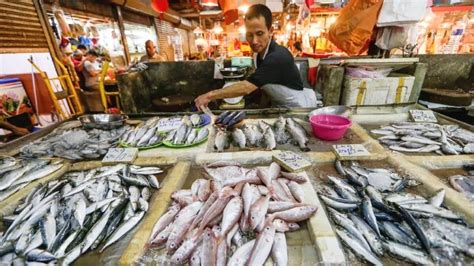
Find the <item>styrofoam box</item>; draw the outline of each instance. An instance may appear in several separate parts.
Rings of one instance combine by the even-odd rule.
[[[401,87],[400,101],[397,103],[404,103],[408,102],[413,86],[415,78],[414,76],[392,73],[389,77],[379,78],[356,78],[345,75],[342,102],[343,105],[353,106],[356,105],[383,105],[396,103],[397,88],[399,87],[401,78],[403,83]],[[359,93],[360,95],[360,102],[358,103]]]

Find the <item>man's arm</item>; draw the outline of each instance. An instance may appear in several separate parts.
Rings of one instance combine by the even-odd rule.
[[[196,108],[200,109],[201,106],[207,106],[210,101],[219,99],[230,98],[247,95],[256,90],[258,87],[251,83],[247,81],[241,81],[221,89],[214,90],[202,95],[195,99]]]

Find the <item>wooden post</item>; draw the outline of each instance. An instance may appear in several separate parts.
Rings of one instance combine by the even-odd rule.
[[[48,21],[47,14],[46,10],[44,8],[44,4],[42,0],[33,0],[34,5],[41,25],[49,47],[50,52],[53,57],[60,58],[61,52],[59,49],[59,47],[56,43],[52,29]],[[60,75],[69,74],[67,73],[62,73],[61,69],[56,63],[53,59],[52,61],[59,76]]]
[[[152,21],[153,19],[152,23],[156,33],[156,37],[157,37],[155,45],[158,46],[159,46],[160,43],[159,28],[157,24],[156,19],[155,17],[152,17]]]
[[[128,47],[128,43],[126,38],[125,33],[124,23],[121,11],[121,7],[117,5],[115,5],[115,15],[116,13],[119,28],[122,42],[122,44],[124,47],[125,57],[127,65],[128,65],[131,63],[131,59],[130,52]]]
[[[409,98],[409,102],[417,102],[419,97],[421,93],[422,88],[427,71],[428,67],[426,63],[416,63],[415,65],[415,69],[414,73],[415,79],[410,97]]]

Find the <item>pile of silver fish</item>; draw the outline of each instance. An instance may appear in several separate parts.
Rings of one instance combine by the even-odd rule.
[[[279,165],[274,163],[267,167],[245,168],[237,163],[227,162],[218,162],[205,166],[205,172],[211,179],[196,179],[190,189],[176,190],[172,195],[173,203],[165,214],[158,220],[153,229],[149,242],[150,247],[165,247],[168,256],[159,259],[158,264],[171,263],[175,264],[206,265],[263,265],[270,255],[275,265],[288,265],[288,258],[285,232],[299,229],[298,223],[307,220],[317,211],[316,207],[304,203],[304,192],[300,184],[308,181],[307,177],[299,174],[282,172]]]
[[[0,238],[0,264],[5,263],[17,265],[27,263],[54,263],[64,265],[69,265],[86,252],[100,248],[100,252],[119,240],[138,224],[148,210],[152,189],[159,189],[159,184],[155,174],[163,173],[158,167],[143,167],[120,164],[114,166],[97,168],[86,171],[68,173],[60,179],[40,185],[28,194],[16,208],[11,216],[2,217],[3,223],[7,225],[7,229]]]
[[[58,157],[72,160],[93,159],[101,157],[107,153],[108,149],[117,146],[118,141],[127,130],[128,126],[110,130],[91,129],[93,130],[85,130],[81,128],[67,129],[57,129],[48,135],[33,142],[21,148],[21,155],[27,157],[32,157],[36,158],[43,157]]]
[[[154,117],[150,119],[134,128],[130,128],[127,132],[122,135],[121,143],[131,147],[136,147],[143,148],[151,146],[158,144],[162,142],[164,137],[162,134],[158,134],[158,128],[160,117]]]
[[[168,132],[164,140],[171,143],[175,145],[190,145],[201,142],[208,137],[209,131],[207,127],[200,128],[196,128],[200,123],[200,116],[194,113],[191,117],[183,116],[182,120],[182,124],[176,129]]]
[[[166,141],[176,145],[184,145],[182,144],[190,145],[202,141],[208,137],[209,132],[207,128],[198,129],[201,123],[201,116],[196,114],[189,116],[183,116],[181,125],[176,129],[166,132],[159,132],[159,128],[160,117],[154,117],[148,120],[144,123],[130,130],[123,135],[122,143],[132,147],[144,148],[152,146],[160,143]]]
[[[0,159],[0,201],[4,200],[32,182],[47,176],[60,169],[64,164],[60,161],[51,162],[50,160],[30,159],[18,159],[11,157],[5,157]]]
[[[309,151],[308,143],[309,141],[308,135],[304,127],[292,118],[279,117],[273,126],[262,120],[258,121],[258,125],[243,125],[242,127],[233,129],[230,135],[235,146],[241,149],[256,147],[260,147],[268,150],[272,150],[276,148],[277,144],[284,145],[282,144],[292,143],[298,146],[303,151]],[[224,129],[217,129],[214,147],[219,153],[230,147],[230,141],[229,134]]]
[[[401,122],[399,123],[394,123],[388,126],[383,126],[378,129],[371,130],[372,134],[381,136],[377,138],[379,142],[389,147],[389,149],[396,151],[414,153],[424,153],[435,152],[441,155],[450,154],[456,155],[461,153],[470,154],[474,154],[474,133],[457,125],[441,125],[434,123]]]
[[[438,264],[443,265],[456,263],[465,264],[467,258],[474,258],[474,230],[463,223],[460,217],[453,212],[443,206],[445,191],[441,190],[429,198],[403,191],[407,187],[417,185],[411,179],[399,176],[393,169],[363,167],[355,162],[351,162],[347,167],[337,160],[335,167],[343,178],[332,176],[327,176],[330,185],[322,185],[318,195],[325,204],[328,213],[336,227],[336,232],[340,239],[355,255],[363,260],[375,265],[383,265],[381,258],[387,253],[410,263],[428,265]]]

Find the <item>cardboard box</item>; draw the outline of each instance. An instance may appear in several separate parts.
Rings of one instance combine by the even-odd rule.
[[[342,104],[347,106],[370,105],[382,105],[400,103],[407,103],[409,99],[413,86],[415,78],[414,76],[393,73],[389,77],[379,78],[356,78],[348,76],[345,76],[344,82],[344,86],[342,94]]]

